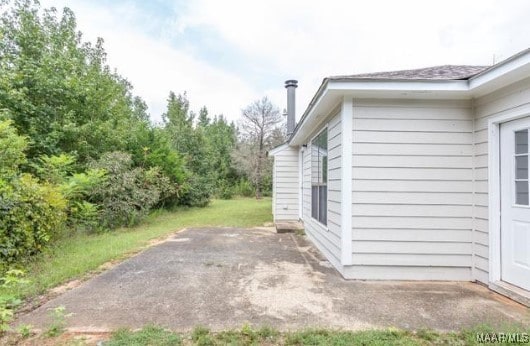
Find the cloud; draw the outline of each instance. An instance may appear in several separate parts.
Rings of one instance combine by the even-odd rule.
[[[242,77],[227,72],[205,61],[196,58],[187,51],[186,47],[177,48],[163,35],[154,35],[152,29],[141,24],[145,17],[136,6],[128,4],[113,5],[111,8],[80,1],[57,1],[48,0],[43,2],[43,6],[70,7],[76,14],[79,29],[84,33],[85,40],[95,41],[96,37],[103,37],[108,55],[108,63],[133,84],[135,94],[140,96],[147,102],[153,120],[160,121],[166,105],[166,100],[170,90],[177,92],[187,92],[192,108],[197,110],[205,104],[209,109],[211,114],[223,114],[231,119],[237,119],[240,114],[240,109],[260,95],[259,91],[255,90]]]
[[[328,1],[278,0],[258,1],[228,0],[222,1],[210,0],[146,2],[123,0],[108,2],[81,0],[45,0],[44,5],[68,5],[76,12],[80,29],[92,39],[100,35],[105,38],[110,63],[133,83],[137,94],[145,98],[155,118],[164,110],[168,90],[188,91],[192,107],[197,109],[204,104],[214,113],[222,113],[235,120],[241,109],[256,98],[267,95],[281,108],[285,107],[284,79],[299,79],[297,114],[301,114],[325,76],[428,66],[442,64],[486,64],[506,58],[528,46],[526,33],[530,32],[530,23],[527,19],[530,3],[524,0],[503,1],[497,0],[446,0],[437,2],[420,0],[386,1]]]

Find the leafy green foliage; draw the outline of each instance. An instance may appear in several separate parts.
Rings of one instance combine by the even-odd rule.
[[[45,155],[37,159],[37,163],[32,165],[38,177],[50,183],[54,184],[58,184],[63,183],[66,179],[67,175],[73,171],[72,166],[75,162],[75,157],[71,155],[63,154],[55,156],[49,156]]]
[[[12,6],[6,5],[1,19],[0,36],[0,108],[7,109],[19,132],[30,138],[32,143],[27,157],[32,160],[43,155],[76,154],[82,164],[90,158],[95,158],[105,151],[124,149],[131,122],[138,121],[133,107],[135,102],[130,94],[131,86],[127,81],[106,66],[106,56],[101,38],[95,45],[83,42],[81,34],[77,31],[74,13],[66,7],[60,16],[54,8],[40,11],[38,1],[14,1]]]
[[[14,310],[22,301],[14,295],[9,294],[7,295],[0,295],[0,335],[5,331],[9,330],[9,323],[13,318]],[[4,289],[12,290],[18,288],[19,286],[27,284],[28,280],[24,278],[25,274],[23,271],[14,269],[10,269],[12,270],[8,270],[4,276],[0,278],[0,287]]]
[[[24,152],[27,147],[27,138],[18,135],[12,125],[12,121],[0,121],[0,177],[8,177],[18,172],[18,169],[21,164],[25,163],[26,159]]]
[[[172,148],[169,137],[165,131],[159,128],[153,127],[145,123],[139,125],[133,132],[136,135],[131,137],[128,144],[127,151],[132,154],[134,165],[147,169],[156,169],[160,178],[163,179],[168,178],[172,185],[170,188],[164,190],[164,194],[156,205],[160,207],[176,205],[180,203],[179,199],[180,193],[187,178],[187,174],[183,157],[174,149]]]
[[[249,197],[254,196],[255,194],[254,186],[246,179],[242,179],[235,185],[234,190],[235,194],[240,195],[238,196]]]
[[[66,317],[68,316],[66,313],[66,308],[63,306],[58,306],[50,311],[50,314],[52,321],[48,328],[46,332],[46,336],[51,337],[55,337],[59,335],[63,334],[66,329]]]
[[[41,184],[33,177],[27,174],[22,175],[13,179],[8,183],[0,180],[0,263],[6,264],[13,263],[23,258],[40,252],[51,240],[59,235],[66,219],[66,201],[57,187],[49,184]]]
[[[94,187],[88,200],[101,206],[100,219],[100,225],[104,228],[114,228],[120,226],[130,226],[138,223],[159,200],[161,193],[156,184],[152,184],[153,176],[148,176],[144,170],[140,167],[132,168],[133,162],[130,154],[119,152],[110,152],[102,155],[99,160],[91,164],[92,169],[103,170],[106,172],[106,179],[98,185]]]
[[[41,183],[35,178],[29,174],[20,172],[20,166],[25,160],[24,150],[26,149],[26,143],[24,137],[19,136],[8,121],[0,122],[0,153],[2,153],[2,169],[0,177],[0,273],[9,265],[16,262],[23,258],[41,251],[44,246],[54,237],[58,235],[64,224],[66,217],[65,211],[66,207],[66,201],[63,197],[58,187],[48,183]]]
[[[209,119],[207,107],[202,107],[199,113],[198,122],[194,124],[195,114],[189,110],[190,106],[186,94],[177,95],[171,91],[168,99],[167,112],[163,115],[164,123],[163,130],[175,150],[182,154],[188,175],[183,185],[180,200],[181,204],[193,206],[204,206],[209,203],[211,196],[215,194],[224,198],[232,198],[232,187],[239,178],[239,174],[234,167],[231,154],[235,147],[237,140],[237,129],[233,123],[229,124],[222,115]]]
[[[113,227],[126,223],[133,223],[155,206],[170,206],[181,203],[179,196],[195,187],[185,186],[188,175],[183,158],[173,146],[166,132],[150,124],[145,102],[131,93],[132,87],[126,80],[108,67],[102,39],[98,40],[95,45],[83,41],[81,33],[77,31],[74,13],[66,7],[60,14],[54,9],[41,9],[39,3],[33,0],[1,1],[0,53],[0,119],[10,119],[0,126],[1,140],[12,145],[2,145],[0,165],[0,178],[5,180],[8,174],[32,173],[49,187],[57,187],[67,200],[67,228],[86,230]],[[106,153],[116,151],[130,152],[133,161],[127,165],[129,172],[119,172],[126,182],[142,188],[128,193],[125,188],[116,188],[105,196],[102,190],[93,187],[110,184],[105,180],[116,178],[116,174],[107,176],[101,171],[87,169],[92,161],[100,162]],[[112,199],[119,205],[110,205],[110,211],[122,210],[122,216],[112,223],[106,213]],[[125,212],[122,202],[127,200],[136,206]],[[14,136],[14,130],[6,131],[13,125],[22,136]],[[151,188],[155,193],[137,193]],[[192,191],[197,195],[201,195],[200,191]],[[104,225],[98,224],[103,219]],[[124,195],[118,196],[120,190]]]
[[[194,113],[189,111],[189,102],[185,94],[176,96],[172,91],[168,99],[167,111],[164,113],[163,118],[165,125],[164,129],[169,139],[173,149],[177,151],[183,155],[187,172],[187,178],[182,188],[182,192],[180,198],[180,203],[189,206],[207,206],[213,193],[213,183],[210,160],[207,144],[203,131],[195,128],[193,122],[195,117]]]
[[[235,169],[232,154],[236,146],[238,129],[221,115],[211,118],[206,107],[200,109],[198,116],[191,110],[186,94],[170,93],[163,124],[155,125],[150,122],[146,102],[132,94],[132,87],[127,80],[108,66],[102,38],[93,43],[85,42],[77,29],[75,15],[70,9],[43,9],[37,0],[0,0],[0,273],[10,265],[42,251],[51,241],[67,234],[134,225],[155,208],[186,206],[207,206],[214,195],[227,199],[243,190],[235,187],[246,175]]]
[[[28,324],[22,324],[17,327],[17,331],[20,335],[23,338],[27,338],[33,335],[32,326]]]

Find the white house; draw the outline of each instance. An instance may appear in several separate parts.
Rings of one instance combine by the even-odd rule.
[[[349,279],[402,280],[448,280],[477,281],[526,304],[530,304],[530,203],[529,198],[530,48],[494,66],[440,66],[422,69],[325,78],[299,122],[295,127],[294,99],[295,81],[287,81],[288,97],[288,142],[270,151],[274,159],[273,214],[276,221],[302,221],[307,235],[342,275]]]

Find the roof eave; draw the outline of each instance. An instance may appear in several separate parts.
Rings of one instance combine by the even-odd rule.
[[[469,88],[473,94],[474,97],[479,97],[492,92],[498,89],[526,78],[530,77],[530,48],[529,48],[491,67],[485,71],[470,78],[469,83]]]
[[[325,110],[322,104],[334,104],[346,96],[367,98],[412,97],[421,97],[426,98],[434,94],[438,95],[437,98],[457,98],[457,92],[460,97],[464,97],[464,93],[468,90],[467,85],[467,81],[457,80],[412,80],[372,80],[332,79],[325,78],[309,105],[288,141],[289,145],[302,145],[314,128],[324,121]],[[319,118],[317,122],[313,119],[318,115]]]
[[[324,120],[314,121],[318,109],[325,98],[332,96],[336,98],[340,96],[386,98],[390,95],[397,95],[403,97],[427,98],[431,95],[436,95],[436,98],[468,98],[479,97],[503,87],[514,83],[530,76],[530,48],[529,48],[466,80],[407,79],[372,79],[360,78],[356,79],[336,77],[325,78],[316,93],[293,132],[288,141],[288,145],[302,145],[316,126]]]

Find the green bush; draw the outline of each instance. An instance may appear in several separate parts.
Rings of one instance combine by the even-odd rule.
[[[213,187],[208,177],[203,177],[196,175],[191,175],[188,180],[183,186],[181,195],[179,199],[179,203],[183,205],[194,207],[205,207],[210,203],[213,192]]]
[[[247,180],[245,179],[241,179],[236,185],[234,189],[234,193],[237,195],[245,197],[251,197],[255,195],[255,189],[253,185]]]
[[[14,311],[16,307],[20,305],[22,301],[14,295],[9,294],[7,295],[0,295],[0,336],[5,332],[10,329],[9,324],[12,320],[14,316]],[[28,280],[24,279],[25,273],[20,270],[12,269],[7,271],[4,275],[0,277],[0,288],[7,289],[20,288],[18,287],[28,283]]]
[[[19,136],[13,126],[11,121],[6,120],[4,121],[0,121],[0,177],[6,178],[14,175],[18,173],[18,169],[20,165],[26,162],[25,151],[27,147],[27,140],[24,136]]]
[[[159,197],[156,203],[155,207],[168,207],[176,205],[178,201],[180,189],[180,186],[172,181],[163,171],[161,167],[153,167],[145,171],[145,183],[150,189],[158,191]]]
[[[58,187],[48,184],[41,184],[34,177],[24,174],[9,181],[0,180],[0,263],[7,265],[39,252],[54,238],[58,236],[63,229],[66,218],[65,212],[67,203]]]
[[[59,186],[62,193],[67,200],[67,226],[69,230],[84,231],[92,231],[98,229],[98,223],[99,207],[95,204],[88,202],[91,191],[98,185],[104,182],[105,178],[105,171],[94,169],[79,173],[73,173],[76,160],[72,155],[61,154],[56,156],[43,156],[38,159],[36,163],[30,165],[40,179],[49,183]]]
[[[232,199],[234,196],[234,187],[230,186],[229,185],[225,183],[220,186],[217,193],[218,198],[226,200]]]
[[[142,218],[146,216],[150,209],[157,204],[160,200],[161,193],[157,185],[152,182],[154,176],[147,174],[141,167],[134,168],[132,159],[130,154],[119,152],[110,152],[102,155],[100,159],[90,165],[92,169],[99,170],[104,170],[106,173],[106,179],[101,183],[94,187],[89,196],[87,201],[99,205],[101,209],[99,215],[100,227],[107,229],[112,229],[121,226],[130,226],[139,222]]]
[[[19,166],[25,162],[25,151],[27,146],[27,142],[24,137],[18,135],[9,121],[1,121],[0,126],[0,273],[6,270],[8,266],[30,255],[40,252],[51,239],[58,236],[64,225],[66,217],[66,201],[58,187],[49,183],[42,183],[29,174],[21,174]]]

